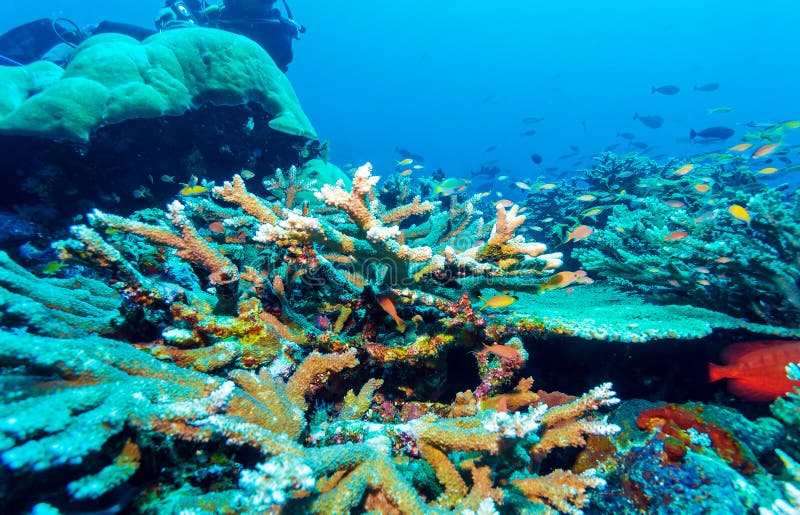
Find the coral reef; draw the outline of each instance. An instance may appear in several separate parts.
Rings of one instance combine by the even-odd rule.
[[[515,208],[498,208],[490,231],[469,201],[440,212],[438,204],[417,198],[388,210],[372,198],[377,179],[367,165],[358,169],[348,190],[343,182],[316,187],[303,170],[292,169],[275,176],[272,202],[250,193],[240,175],[212,191],[225,205],[202,195],[171,202],[165,212],[151,209],[126,218],[94,210],[85,224],[72,227],[72,238],[53,245],[78,277],[38,279],[5,258],[3,288],[15,297],[3,305],[4,332],[0,334],[0,363],[4,379],[0,448],[4,473],[13,478],[3,496],[7,509],[22,509],[27,502],[70,510],[79,501],[114,499],[140,484],[148,489],[119,502],[162,511],[272,511],[284,508],[323,513],[345,513],[356,508],[402,513],[536,509],[579,512],[588,500],[588,491],[605,483],[591,471],[573,472],[567,467],[539,473],[541,462],[559,448],[584,446],[588,436],[610,435],[619,429],[595,412],[618,401],[607,383],[577,398],[533,393],[529,377],[509,389],[528,356],[522,339],[490,340],[485,314],[472,308],[469,296],[495,281],[531,291],[560,264],[560,256],[515,234],[525,220]],[[442,354],[454,348],[475,349],[481,381],[449,403],[429,396],[430,368],[442,367]],[[52,495],[23,496],[26,485],[44,481]],[[72,284],[87,290],[85,300],[62,294]],[[17,307],[29,304],[45,316],[19,316]],[[409,384],[419,389],[408,400],[396,394]],[[312,188],[316,196],[298,202],[298,194]],[[43,405],[50,416],[36,416]]]
[[[589,272],[595,272],[617,287],[636,292],[663,303],[692,304],[761,323],[794,327],[800,326],[800,277],[798,273],[798,193],[787,194],[761,183],[742,158],[697,158],[688,172],[676,174],[677,165],[672,161],[661,165],[641,156],[617,156],[606,153],[597,157],[598,164],[583,176],[589,188],[564,187],[532,194],[527,204],[534,209],[549,209],[551,213],[564,213],[561,222],[546,229],[550,246],[563,239],[568,229],[579,223],[590,224],[592,235],[574,245],[572,256]]]
[[[597,468],[608,483],[608,488],[591,499],[598,510],[620,513],[746,513],[777,500],[784,502],[779,482],[759,463],[758,458],[768,457],[783,440],[783,428],[775,419],[764,418],[751,422],[732,409],[694,403],[683,405],[649,403],[645,401],[625,401],[609,418],[622,427],[622,432],[608,437],[592,438],[576,462],[576,471],[588,466]]]

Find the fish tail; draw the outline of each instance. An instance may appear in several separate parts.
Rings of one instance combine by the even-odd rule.
[[[690,139],[694,139],[697,135],[697,133],[694,129],[690,129]]]
[[[714,382],[729,377],[728,371],[726,366],[719,365],[708,362],[708,382]]]

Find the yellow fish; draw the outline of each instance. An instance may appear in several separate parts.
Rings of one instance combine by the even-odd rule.
[[[694,185],[694,189],[702,193],[707,192],[710,190],[710,186],[706,184],[702,183],[697,183],[699,184]]]
[[[412,171],[412,169],[406,169],[398,173],[400,174],[398,175],[405,176],[403,177],[411,175]]]
[[[504,308],[509,306],[518,300],[518,297],[502,294],[493,297],[489,299],[485,299],[482,297],[479,298],[484,301],[484,305],[480,308],[481,310],[487,307],[494,308]]]
[[[540,190],[550,190],[555,188],[556,186],[556,184],[552,183],[547,183],[539,186],[535,189],[542,191]]]
[[[43,274],[51,275],[55,274],[61,270],[62,268],[66,266],[66,263],[56,261],[52,261],[47,263],[42,270]]]
[[[186,185],[181,189],[179,193],[184,196],[192,196],[201,194],[209,190],[207,187],[199,185]]]
[[[737,219],[745,222],[749,225],[751,217],[748,211],[743,207],[739,205],[733,204],[728,210],[733,217]]]
[[[694,164],[686,164],[673,172],[674,175],[678,175],[680,176],[685,175],[691,171],[694,167]]]
[[[413,159],[409,158],[407,158],[400,161],[398,161],[396,165],[399,166],[405,166],[410,164],[413,163]]]
[[[582,216],[583,218],[588,217],[593,217],[597,215],[602,212],[602,208],[592,208],[583,213]]]
[[[577,197],[576,196],[576,200],[581,201],[591,201],[596,199],[597,198],[595,195],[589,194],[585,194]]]
[[[747,150],[753,146],[753,144],[749,143],[741,143],[729,148],[730,151],[741,152],[743,152]]]
[[[778,171],[778,168],[774,167],[767,167],[758,171],[759,174],[765,174],[763,175],[772,174]]]

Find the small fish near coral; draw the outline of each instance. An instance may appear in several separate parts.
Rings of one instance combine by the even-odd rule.
[[[785,369],[791,363],[800,361],[800,341],[776,340],[741,342],[724,348],[721,357],[724,365],[709,363],[709,383],[728,378],[727,388],[729,392],[742,399],[759,402],[770,402],[800,386],[800,381],[794,381],[788,378]]]

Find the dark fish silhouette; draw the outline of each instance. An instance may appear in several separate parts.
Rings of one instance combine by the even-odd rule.
[[[536,153],[532,153],[531,155],[531,159],[534,164],[541,164],[543,160],[541,155],[540,155]]]
[[[484,176],[494,176],[500,170],[495,167],[487,166],[482,164],[481,167],[478,171],[471,171],[471,177]]]
[[[618,131],[617,136],[628,140],[632,140],[636,138],[636,137],[633,133],[625,132],[619,132]]]
[[[672,85],[663,85],[665,86],[655,87],[656,86],[651,87],[651,94],[655,94],[657,92],[664,95],[673,95],[677,94],[680,90],[680,88],[676,86]]]
[[[424,162],[425,160],[423,156],[413,153],[405,149],[399,147],[395,147],[395,152],[404,158],[410,158],[417,162]]]
[[[645,149],[649,147],[650,146],[646,143],[638,141],[632,141],[631,144],[632,145],[637,148],[641,149]]]
[[[538,117],[527,117],[522,119],[523,124],[524,123],[536,123],[540,122],[544,120],[544,118]]]
[[[713,127],[707,128],[700,131],[690,130],[690,139],[695,139],[697,136],[705,139],[715,139],[722,140],[730,138],[735,133],[734,129],[722,126],[715,126]]]
[[[710,83],[706,84],[700,85],[695,85],[693,88],[694,91],[698,91],[709,92],[717,90],[720,86],[718,83]]]
[[[569,147],[572,151],[577,153],[580,152],[580,148],[578,146],[574,145],[570,145]]]
[[[520,136],[532,136],[536,134],[538,132],[534,129],[531,129],[520,133]]]
[[[663,124],[664,120],[662,116],[656,115],[640,115],[636,112],[633,119],[638,120],[647,127],[655,129],[660,128]]]
[[[497,146],[495,145],[491,145],[485,149],[485,152],[492,152],[496,150],[497,148]]]

